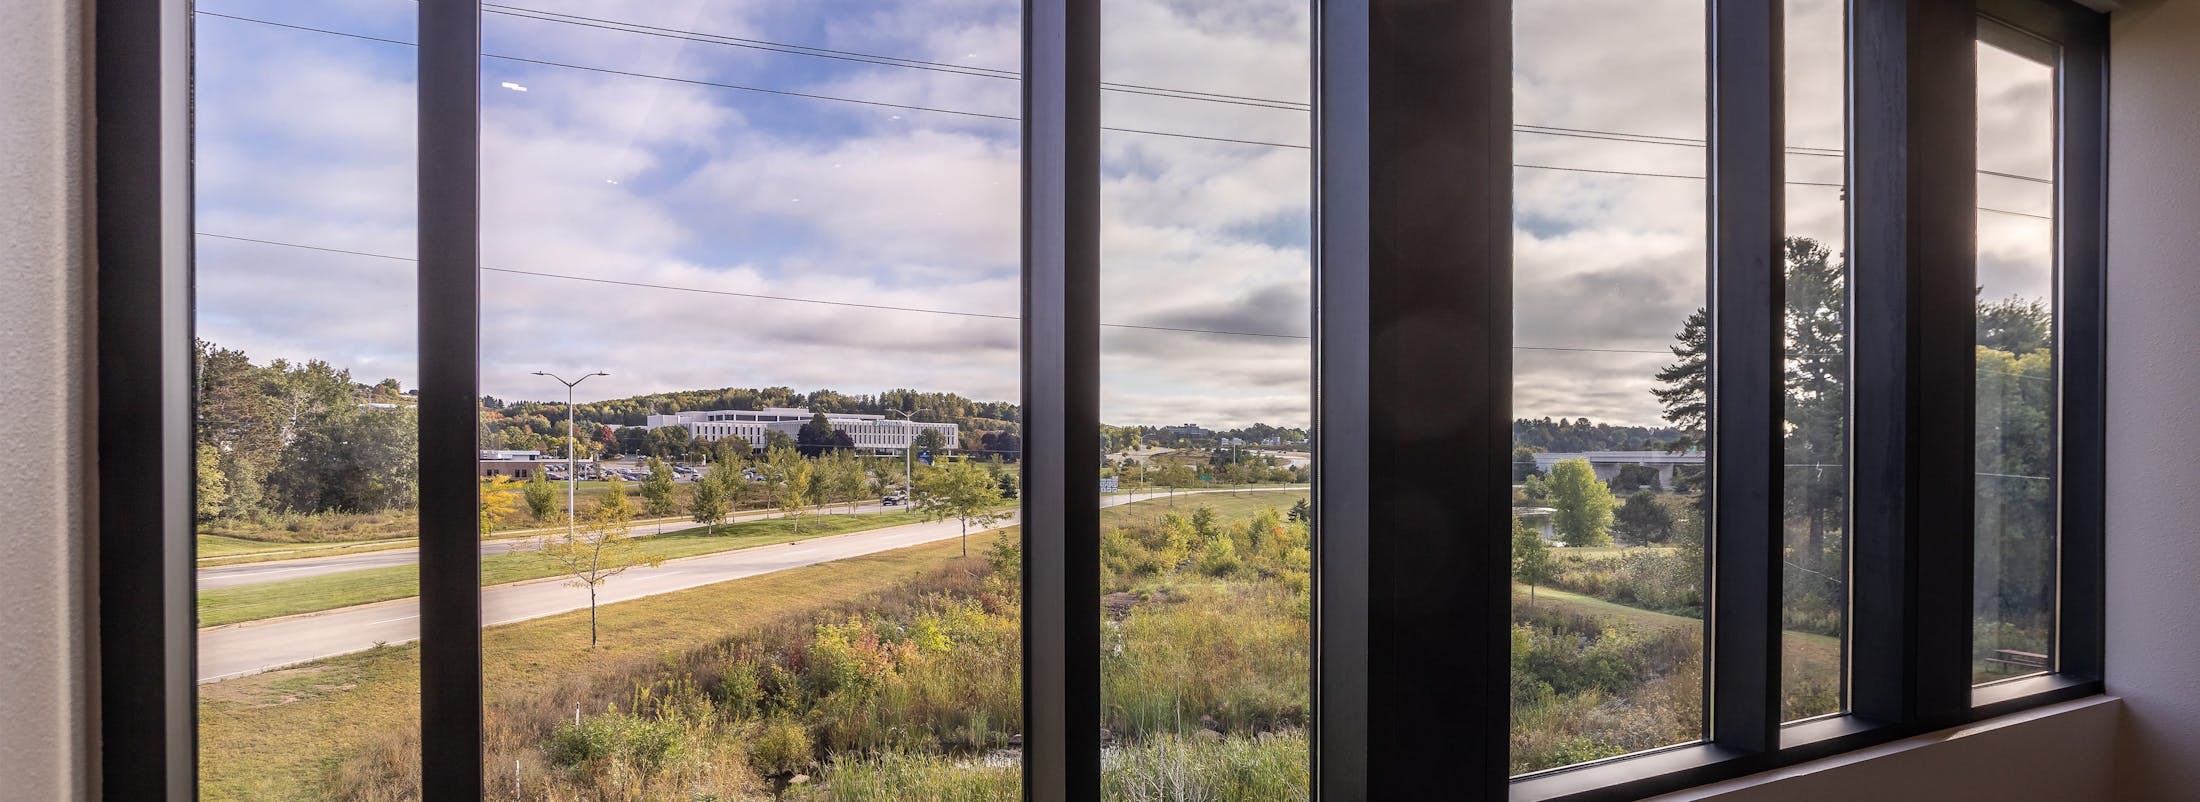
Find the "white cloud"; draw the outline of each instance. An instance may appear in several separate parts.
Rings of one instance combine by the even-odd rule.
[[[484,79],[528,88],[484,94],[484,263],[498,267],[697,289],[1003,315],[1018,313],[1020,155],[1015,122],[763,94],[489,59]],[[903,385],[1006,400],[1019,396],[1015,321],[785,302],[491,272],[484,279],[484,391],[505,397],[551,396],[530,370],[598,367],[615,375],[585,388],[605,396],[694,387],[778,385],[863,392]],[[205,22],[200,35],[200,225],[203,230],[401,256],[413,251],[413,93],[410,50],[291,31]],[[1671,358],[1658,352],[1705,297],[1705,187],[1700,180],[1516,170],[1515,306],[1519,344],[1652,352],[1520,351],[1515,380],[1516,413],[1655,423],[1650,373]],[[1109,131],[1104,136],[1102,315],[1111,323],[1302,335],[1308,330],[1310,151]],[[1515,114],[1520,123],[1700,139],[1704,128],[1703,5],[1694,1],[1538,0],[1515,8]],[[371,377],[412,378],[411,263],[206,239],[201,260],[202,333],[260,357],[325,358]],[[493,52],[648,74],[1013,116],[1020,96],[1015,81],[806,57],[490,15],[487,46]],[[1297,101],[1309,99],[1309,20],[1305,3],[1111,0],[1103,14],[1106,81]],[[1109,328],[1104,335],[1104,416],[1111,422],[1306,423],[1310,366],[1307,340]],[[1019,6],[999,0],[915,0],[813,17],[816,8],[790,3],[631,0],[544,7],[671,28],[1006,70],[1019,67]],[[1790,0],[1787,130],[1794,145],[1841,147],[1840,3]],[[1304,145],[1311,119],[1303,112],[1105,92],[1107,126]],[[2027,114],[2048,96],[2036,73],[1983,69],[1985,167],[2037,174],[2050,131]],[[1519,134],[1516,157],[1525,164],[1702,176],[1703,148]],[[2031,293],[2051,243],[2037,219],[1987,214],[1981,221],[1982,280]],[[308,11],[268,2],[252,13],[406,39],[409,15],[349,2]],[[1791,186],[1786,200],[1790,230],[1840,245],[1843,213],[1838,191]],[[1986,204],[2038,212],[2044,192],[2008,182],[1981,185]],[[1839,181],[1840,158],[1792,156],[1794,181]]]

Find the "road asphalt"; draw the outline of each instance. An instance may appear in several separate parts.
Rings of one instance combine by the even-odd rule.
[[[375,568],[417,564],[417,548],[406,547],[321,557],[268,561],[202,568],[197,570],[196,587],[201,591]],[[530,548],[539,542],[539,536],[503,537],[483,542],[480,549],[484,557]],[[699,527],[692,520],[680,519],[635,525],[632,531],[633,536],[649,536]],[[757,511],[733,516],[728,523],[780,517],[778,511]],[[826,509],[815,509],[806,514],[850,514],[846,505]],[[857,505],[855,513],[877,512],[881,509],[876,501]]]
[[[367,649],[376,645],[405,643],[418,638],[418,598],[409,598],[316,613],[255,621],[200,630],[198,634],[198,678],[203,684]],[[611,578],[598,588],[599,604],[609,604],[957,537],[961,531],[959,521],[943,520],[741,549],[664,562],[660,567],[639,566]],[[481,594],[484,626],[508,624],[587,607],[589,591],[554,578],[484,588]],[[1159,494],[1103,496],[1102,507],[1164,497]],[[1270,492],[1294,488],[1264,488],[1239,492]],[[1013,514],[999,526],[1013,526],[1018,520]],[[1179,491],[1179,495],[1231,491]]]

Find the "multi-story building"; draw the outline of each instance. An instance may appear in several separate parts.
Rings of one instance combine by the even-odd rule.
[[[645,427],[652,430],[667,426],[683,426],[696,440],[713,441],[732,436],[743,437],[758,451],[764,447],[768,431],[780,431],[792,437],[817,414],[808,408],[770,408],[759,410],[699,410],[647,416]],[[905,450],[925,431],[937,431],[943,450],[953,450],[959,445],[959,425],[950,423],[914,422],[877,415],[848,413],[824,413],[835,431],[847,433],[856,447],[864,449]]]

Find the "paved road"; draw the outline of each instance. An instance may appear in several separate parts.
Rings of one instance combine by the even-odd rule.
[[[417,548],[407,547],[320,557],[257,562],[197,569],[196,587],[200,591],[375,568],[418,564]],[[485,557],[531,547],[539,540],[535,537],[510,537],[484,542],[480,549]],[[633,530],[634,536],[648,536],[698,527],[690,520],[682,520],[636,525]],[[780,517],[778,511],[757,511],[738,515],[730,520],[741,521]],[[829,509],[812,511],[808,514],[848,514],[849,508],[837,505]],[[875,501],[857,505],[855,512],[877,512],[881,509]]]
[[[367,649],[378,643],[402,644],[418,637],[418,600],[414,598],[200,630],[198,634],[199,682],[211,682]],[[599,590],[599,602],[607,604],[947,539],[960,535],[959,522],[949,520],[897,526],[669,561],[657,568],[637,567],[610,579]],[[588,591],[548,579],[486,588],[482,592],[482,614],[485,625],[507,624],[587,607]],[[1163,497],[1163,494],[1104,496],[1102,507]],[[1270,492],[1292,488],[1267,488],[1241,492]],[[1013,515],[1002,526],[1017,523]]]

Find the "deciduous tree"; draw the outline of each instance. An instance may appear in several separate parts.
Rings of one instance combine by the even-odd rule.
[[[689,510],[694,522],[706,525],[709,534],[715,535],[715,526],[726,519],[729,513],[728,476],[738,477],[738,472],[731,464],[721,462],[712,466],[707,474],[693,483],[689,498]]]
[[[657,566],[663,563],[662,557],[645,552],[631,535],[631,523],[636,509],[626,495],[622,481],[614,478],[607,494],[600,499],[585,519],[586,525],[569,532],[544,537],[538,550],[552,560],[569,579],[568,585],[588,588],[589,596],[591,649],[598,645],[598,598],[600,587],[613,576],[639,565]]]
[[[673,469],[658,457],[650,457],[646,463],[647,477],[640,483],[640,492],[645,501],[644,508],[647,515],[654,517],[672,515],[678,509]]]
[[[962,554],[967,557],[967,534],[972,524],[987,528],[1007,515],[1000,507],[1003,501],[999,485],[983,466],[966,459],[948,461],[918,475],[918,506],[932,520],[952,518],[960,520],[962,533]]]
[[[1612,522],[1615,501],[1606,485],[1597,479],[1589,462],[1583,458],[1560,460],[1554,465],[1548,483],[1553,505],[1557,510],[1554,519],[1554,528],[1570,546],[1598,546],[1610,544],[1609,530]]]
[[[484,480],[481,484],[478,506],[479,533],[488,534],[509,515],[517,511],[519,503],[517,482],[510,477],[499,475]]]
[[[1512,566],[1514,579],[1530,587],[1530,604],[1535,601],[1536,588],[1555,579],[1557,571],[1556,561],[1550,553],[1548,544],[1543,540],[1539,532],[1516,515],[1512,519]]]
[[[1656,494],[1648,490],[1639,490],[1628,496],[1627,500],[1615,514],[1613,532],[1617,537],[1637,545],[1664,541],[1671,536],[1674,519],[1671,511],[1658,501]]]

